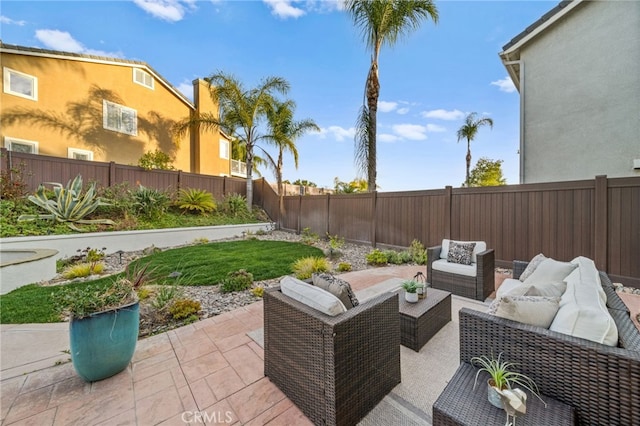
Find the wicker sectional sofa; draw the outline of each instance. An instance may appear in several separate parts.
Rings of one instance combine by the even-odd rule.
[[[464,308],[459,311],[460,327],[460,361],[470,363],[473,356],[502,352],[505,359],[518,364],[522,372],[534,379],[542,393],[572,406],[577,409],[578,425],[640,425],[640,333],[631,320],[628,310],[615,291],[607,275],[600,271],[600,282],[607,296],[607,307],[616,324],[618,331],[618,346],[611,346],[502,318],[486,313]],[[515,261],[514,266],[514,278],[518,278],[528,263]]]

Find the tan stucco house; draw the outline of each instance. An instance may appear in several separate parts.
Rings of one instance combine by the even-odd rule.
[[[196,112],[219,113],[209,94],[208,84],[202,80],[193,81],[193,102],[179,91],[147,64],[143,62],[48,50],[5,44],[0,42],[0,61],[3,77],[0,95],[1,144],[9,150],[27,152],[43,155],[135,165],[144,153],[159,150],[171,156],[176,169],[194,173],[227,176],[231,175],[231,140],[221,132],[192,132],[179,139],[170,132],[174,123]]]
[[[520,133],[520,183],[528,183],[592,179],[596,176],[623,177],[640,176],[640,1],[596,1],[574,0],[563,1],[504,46],[500,56],[520,95],[521,128]]]

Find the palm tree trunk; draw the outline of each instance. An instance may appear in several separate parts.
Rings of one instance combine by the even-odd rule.
[[[467,144],[466,167],[466,177],[465,186],[469,187],[470,177],[470,167],[472,156],[471,158],[470,143],[470,139],[467,139],[468,143]]]
[[[247,143],[246,150],[246,167],[247,171],[246,194],[246,203],[248,211],[250,212],[252,211],[253,191],[252,173],[253,163],[253,146]]]
[[[279,197],[279,211],[283,213],[284,205],[283,198],[284,196],[283,191],[282,174],[283,156],[283,152],[282,148],[280,148],[278,160],[276,170],[277,185]]]
[[[380,88],[378,72],[378,65],[376,59],[373,57],[367,83],[367,100],[369,115],[369,126],[368,131],[369,135],[368,142],[368,191],[372,192],[376,190],[377,170],[377,154],[376,149],[377,127],[377,105],[379,96]]]

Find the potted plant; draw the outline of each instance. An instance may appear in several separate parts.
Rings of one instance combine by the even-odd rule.
[[[471,358],[471,363],[479,368],[475,378],[474,389],[477,384],[478,375],[482,371],[486,371],[491,376],[488,380],[488,399],[490,403],[498,408],[504,408],[500,397],[500,391],[507,389],[513,389],[513,385],[518,385],[528,390],[532,393],[546,405],[540,396],[538,388],[534,381],[526,375],[513,370],[516,364],[502,360],[502,353],[500,353],[497,358],[485,356],[479,356]]]
[[[105,287],[90,284],[86,287],[63,290],[55,296],[58,307],[62,313],[69,316],[70,348],[72,362],[77,374],[87,382],[93,382],[113,376],[126,368],[133,357],[138,337],[139,327],[139,307],[137,291],[147,279],[147,265],[132,272],[128,269],[123,277],[114,280]]]
[[[414,303],[418,302],[418,295],[417,293],[418,285],[417,281],[409,280],[402,283],[402,287],[405,291],[405,299],[407,302]]]

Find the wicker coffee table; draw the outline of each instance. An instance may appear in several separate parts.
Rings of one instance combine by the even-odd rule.
[[[487,399],[487,384],[488,374],[482,371],[478,378],[478,383],[474,391],[474,383],[477,369],[467,363],[462,363],[444,390],[433,405],[433,426],[448,426],[459,425],[474,426],[478,425],[489,426],[504,426],[507,415],[503,409],[499,409],[490,404]],[[547,407],[527,390],[526,415],[517,418],[516,424],[520,426],[543,425],[576,425],[576,420],[575,408],[546,396],[542,395]]]
[[[404,290],[400,290],[399,295],[399,306],[401,333],[401,344],[418,352],[426,343],[432,337],[446,324],[451,320],[451,293],[441,290],[427,288],[427,298],[421,299],[416,303],[410,303],[405,300]]]

